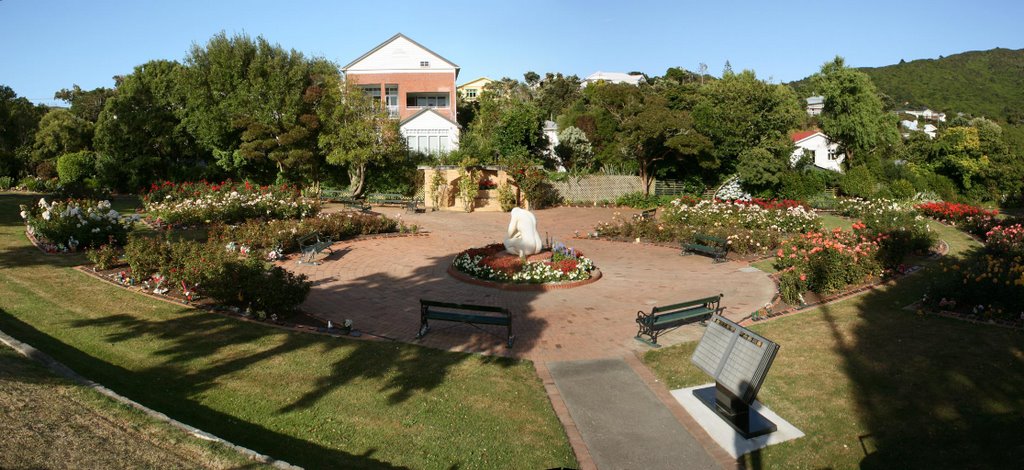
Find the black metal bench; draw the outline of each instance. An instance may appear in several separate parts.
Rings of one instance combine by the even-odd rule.
[[[344,205],[346,209],[355,210],[363,212],[368,212],[371,208],[364,200],[352,198],[350,194],[344,191],[327,189],[321,190],[320,199],[323,202],[336,202]]]
[[[650,221],[656,219],[656,209],[651,209],[645,210],[638,214],[634,215],[634,219],[642,221]]]
[[[326,250],[333,253],[333,250],[329,247],[333,244],[333,240],[329,237],[322,239],[318,233],[313,233],[297,239],[300,251],[300,257],[298,261],[299,264],[308,264],[317,265],[313,260],[316,255]]]
[[[693,243],[681,243],[682,251],[681,255],[689,255],[693,252],[699,252],[711,255],[715,262],[722,262],[726,261],[728,250],[728,242],[725,238],[702,234],[695,234]]]
[[[429,320],[454,322],[468,324],[488,334],[495,334],[483,329],[478,325],[495,325],[507,327],[507,346],[512,347],[515,337],[512,333],[511,315],[508,309],[499,307],[440,302],[421,299],[421,326],[415,339],[422,339],[430,330]]]
[[[636,321],[639,326],[638,332],[635,338],[640,341],[659,347],[656,340],[661,333],[670,331],[685,325],[698,322],[704,324],[711,316],[724,310],[719,304],[723,294],[660,307],[655,305],[650,313],[638,311]],[[642,335],[648,336],[650,341],[643,339]]]

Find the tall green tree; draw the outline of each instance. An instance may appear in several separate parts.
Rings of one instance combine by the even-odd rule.
[[[838,55],[835,59],[823,65],[820,72],[811,78],[812,88],[824,98],[824,107],[819,117],[823,132],[839,144],[839,150],[845,153],[847,165],[856,164],[859,157],[876,152],[885,151],[898,143],[900,138],[897,126],[897,117],[890,113],[885,112],[882,100],[870,77],[864,73],[846,66],[844,59]]]
[[[27,98],[17,96],[13,89],[6,86],[0,86],[0,177],[5,176],[17,177],[25,171],[28,167],[32,145],[39,122],[46,111],[46,107],[33,105]]]
[[[94,126],[92,122],[77,116],[67,109],[58,108],[52,109],[39,120],[39,127],[35,135],[32,154],[33,163],[51,162],[61,155],[91,149],[92,145]]]
[[[757,147],[780,153],[774,156],[781,159],[788,155],[776,145],[762,145],[762,142],[776,142],[788,135],[789,131],[800,126],[803,122],[805,114],[797,99],[796,95],[788,86],[770,84],[758,79],[753,71],[746,70],[738,74],[727,71],[720,80],[708,82],[700,90],[700,97],[693,110],[693,116],[697,130],[711,140],[713,148],[701,154],[700,163],[702,167],[715,170],[725,175],[734,171],[741,153]]]
[[[123,191],[139,189],[158,179],[196,179],[204,175],[191,174],[207,163],[203,157],[209,153],[202,152],[181,121],[183,100],[177,90],[184,72],[183,66],[175,61],[155,60],[135,67],[134,72],[119,80],[114,95],[107,100],[98,120],[95,131],[95,146],[101,156],[97,162],[99,179],[103,185]]]
[[[544,81],[539,82],[539,88],[536,92],[536,102],[547,119],[553,119],[559,115],[568,107],[581,97],[581,80],[576,75],[564,76],[560,73],[549,73],[545,75]]]
[[[390,119],[387,111],[378,100],[371,99],[359,88],[351,84],[342,85],[336,80],[328,80],[325,84],[325,93],[319,104],[320,120],[323,124],[323,130],[319,133],[318,142],[320,148],[326,155],[326,163],[346,167],[352,184],[352,196],[359,197],[365,192],[367,173],[375,167],[382,167],[407,156],[407,144],[399,129],[398,120]]]
[[[671,109],[663,96],[648,92],[638,101],[627,104],[621,111],[622,118],[618,140],[620,150],[626,158],[635,162],[644,185],[644,194],[649,195],[655,172],[656,166],[686,157],[696,155],[708,149],[711,144],[710,140],[695,129],[689,112]]]
[[[203,47],[195,45],[187,58],[182,90],[185,100],[184,123],[200,144],[214,154],[219,166],[240,176],[266,181],[278,178],[298,180],[303,177],[315,179],[316,174],[296,175],[304,171],[315,172],[314,159],[318,158],[316,134],[320,126],[316,113],[324,82],[333,80],[337,73],[336,68],[321,60],[309,60],[295,50],[287,51],[261,37],[252,39],[245,35],[228,36],[220,32]]]
[[[99,87],[92,90],[84,90],[76,84],[70,89],[62,89],[54,94],[54,98],[60,100],[64,101],[70,104],[70,111],[76,116],[93,123],[97,122],[106,102],[114,93],[113,89],[103,87]]]

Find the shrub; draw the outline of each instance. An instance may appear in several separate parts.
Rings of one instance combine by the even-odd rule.
[[[222,183],[190,182],[177,184],[167,181],[159,185],[154,183],[143,199],[147,212],[167,223],[191,225],[215,222],[234,223],[252,219],[289,219],[313,216],[320,210],[316,201],[302,196],[299,188],[285,184],[273,186],[258,186],[248,182],[236,183],[229,180]]]
[[[844,215],[862,220],[854,225],[856,231],[870,238],[877,238],[881,246],[878,256],[883,265],[889,268],[897,268],[909,254],[925,252],[935,244],[936,236],[929,228],[925,219],[917,214],[908,203],[883,199],[865,202],[864,200],[843,200],[840,205],[840,211]]]
[[[895,199],[906,200],[913,198],[917,192],[913,184],[909,181],[905,179],[899,179],[889,184],[889,191]]]
[[[79,248],[97,247],[103,244],[123,245],[127,240],[127,236],[137,217],[122,217],[116,210],[112,209],[109,201],[81,200],[72,199],[50,203],[43,198],[34,206],[21,206],[21,216],[26,222],[29,231],[42,239],[55,250],[66,251],[74,251]]]
[[[791,171],[783,174],[780,179],[781,183],[780,195],[786,198],[803,200],[824,192],[826,189],[826,177],[819,171]]]
[[[27,191],[34,192],[40,192],[43,188],[43,180],[37,177],[32,176],[28,176],[19,181],[18,186],[23,188]]]
[[[279,248],[284,252],[298,251],[298,238],[314,233],[337,240],[363,235],[404,231],[404,226],[397,220],[382,216],[352,212],[337,212],[299,220],[250,221],[234,226],[215,224],[209,231],[208,238],[223,245],[232,242],[250,247],[254,252],[265,252]]]
[[[875,196],[877,186],[877,182],[874,176],[866,166],[858,166],[849,169],[839,182],[839,188],[845,195],[858,198],[869,199]]]
[[[104,244],[97,248],[87,251],[86,255],[89,260],[95,264],[98,270],[106,270],[111,268],[118,264],[122,255],[122,250],[111,244]]]
[[[660,197],[653,194],[646,195],[642,192],[631,192],[618,197],[615,203],[620,206],[626,206],[638,209],[649,209],[659,207],[662,201]]]
[[[94,176],[96,158],[94,153],[89,151],[82,151],[74,153],[66,154],[59,157],[57,161],[57,172],[60,182],[65,185],[79,183],[83,183],[85,179]]]
[[[984,235],[997,224],[998,211],[991,211],[965,204],[946,202],[927,202],[916,206],[917,211],[924,215],[955,226],[959,226],[966,231],[978,236]]]
[[[458,172],[459,173],[458,188],[458,197],[462,204],[465,212],[472,212],[474,208],[475,199],[478,189],[478,183],[476,179],[476,173],[470,168],[460,168]]]
[[[843,290],[846,286],[863,282],[869,277],[881,274],[881,267],[875,256],[879,248],[878,242],[862,234],[836,229],[830,232],[811,231],[784,242],[776,252],[775,266],[780,272],[780,294],[784,301],[792,305],[802,304],[802,293],[809,290],[822,295],[829,295]]]
[[[515,192],[511,185],[504,183],[498,188],[498,197],[500,206],[502,211],[507,212],[511,211],[513,208],[517,207],[517,201]]]
[[[14,186],[14,179],[9,176],[2,176],[0,179],[0,191],[4,191],[9,190]]]

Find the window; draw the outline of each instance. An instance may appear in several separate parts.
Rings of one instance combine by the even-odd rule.
[[[368,96],[378,101],[381,99],[381,89],[379,85],[368,85],[361,87],[364,92]]]
[[[477,96],[477,89],[473,88],[468,88],[466,94],[467,98],[476,98]]]
[[[420,67],[428,67],[430,66],[429,61],[420,61]]]
[[[408,93],[406,107],[417,107],[440,108],[448,107],[448,94],[424,93]]]
[[[449,151],[449,131],[446,129],[409,129],[404,132],[407,139],[409,151],[421,153],[427,155],[433,155],[444,154]]]
[[[840,155],[837,151],[837,148],[833,147],[829,147],[828,152],[828,156],[829,160],[835,160],[839,159]]]
[[[389,117],[396,118],[399,116],[399,105],[398,84],[388,84],[385,88],[385,104],[389,114]]]

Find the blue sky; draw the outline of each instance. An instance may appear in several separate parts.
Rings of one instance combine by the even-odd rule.
[[[842,55],[853,66],[879,66],[909,60],[998,47],[1024,49],[1023,1],[842,2],[838,1],[591,1],[527,0],[494,2],[442,1],[343,2],[297,1],[110,1],[0,0],[0,82],[33,101],[51,103],[54,91],[77,84],[85,89],[114,85],[111,76],[130,73],[133,67],[152,59],[183,60],[193,43],[202,44],[219,31],[260,35],[283,46],[344,65],[399,31],[462,66],[459,84],[479,76],[520,78],[526,70],[584,75],[597,71],[638,71],[660,76],[671,65],[696,70],[700,62],[708,64],[710,74],[719,75],[727,59],[735,70],[754,69],[760,78],[787,81],[806,77],[835,55]]]

